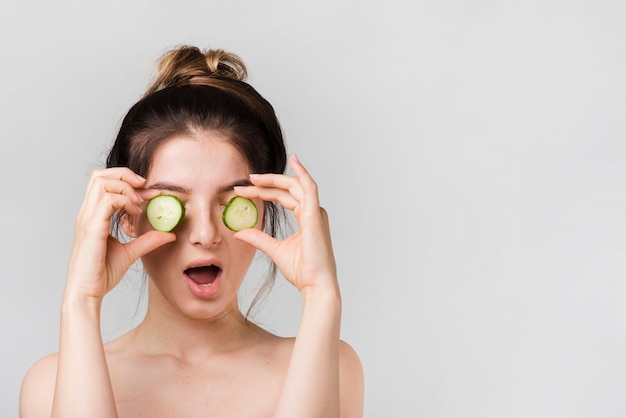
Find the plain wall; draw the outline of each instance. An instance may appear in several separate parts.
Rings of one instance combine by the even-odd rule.
[[[59,311],[75,218],[90,170],[100,167],[122,117],[147,86],[155,61],[166,48],[183,43],[228,49],[240,55],[250,68],[250,82],[273,103],[282,122],[290,151],[296,153],[319,182],[322,204],[330,213],[344,303],[342,335],[360,353],[366,376],[366,417],[484,418],[489,417],[625,417],[626,403],[626,3],[618,0],[474,1],[454,0],[408,1],[123,1],[4,1],[0,7],[0,174],[2,179],[0,275],[1,346],[0,416],[17,416],[18,391],[24,373],[38,358],[57,350]],[[108,297],[104,309],[103,337],[114,338],[142,317],[137,274]],[[288,284],[281,282],[258,320],[279,335],[294,334],[298,321],[299,297]]]

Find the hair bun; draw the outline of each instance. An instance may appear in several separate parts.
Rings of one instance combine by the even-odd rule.
[[[210,49],[202,50],[194,46],[184,45],[166,52],[159,60],[156,75],[152,84],[146,93],[148,95],[164,88],[188,85],[212,85],[215,78],[243,81],[247,78],[247,69],[239,56],[221,49]]]
[[[211,49],[203,51],[206,63],[210,71],[215,75],[223,77],[235,79],[243,82],[247,77],[247,70],[242,60],[236,55],[225,51],[221,49]]]

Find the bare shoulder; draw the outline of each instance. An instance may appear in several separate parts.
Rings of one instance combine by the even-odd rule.
[[[364,395],[364,375],[361,361],[355,349],[349,344],[342,340],[339,349],[340,383],[340,395],[341,417],[363,417]]]
[[[58,355],[55,353],[46,356],[36,362],[27,372],[22,382],[20,393],[19,407],[21,418],[49,417],[51,413],[58,362]]]
[[[341,417],[358,418],[363,418],[364,398],[364,375],[362,363],[358,354],[354,348],[346,341],[340,339],[339,350],[340,395]],[[295,338],[276,338],[275,352],[281,357],[287,360],[291,357],[291,353],[295,342]]]
[[[362,363],[358,354],[354,348],[346,341],[340,339],[339,350],[340,395],[341,418],[362,418],[364,411],[364,375]],[[296,338],[291,338],[273,337],[272,351],[283,360],[289,362]]]
[[[343,340],[340,340],[339,353],[340,357],[341,365],[347,367],[353,371],[356,372],[362,373],[362,367],[360,359],[356,351],[350,344]]]

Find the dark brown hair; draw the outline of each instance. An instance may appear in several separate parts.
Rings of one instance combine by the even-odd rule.
[[[286,151],[281,128],[271,104],[246,82],[247,70],[242,60],[234,54],[221,50],[201,50],[194,46],[183,45],[166,52],[160,59],[154,81],[145,94],[126,114],[106,161],[106,167],[127,167],[143,177],[147,177],[155,151],[165,141],[177,135],[193,135],[205,131],[217,131],[241,152],[252,173],[283,173],[286,166]],[[264,230],[275,238],[278,234],[281,218],[285,216],[282,208],[273,202],[265,202]],[[267,294],[272,287],[277,267],[272,262],[267,280],[251,303],[248,314],[260,299]],[[123,214],[119,214],[114,221],[115,226]]]

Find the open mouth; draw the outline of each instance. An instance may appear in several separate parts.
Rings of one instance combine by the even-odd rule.
[[[184,272],[192,281],[201,286],[209,286],[214,282],[221,270],[219,267],[212,265],[208,266],[202,266],[190,268],[184,271]]]

